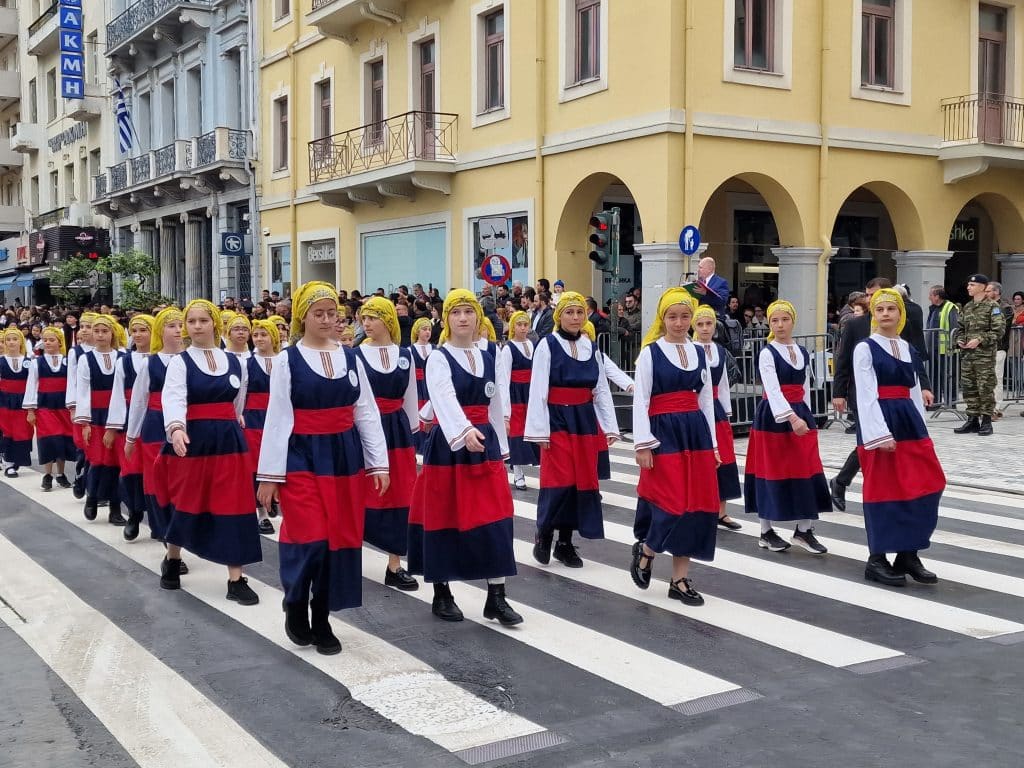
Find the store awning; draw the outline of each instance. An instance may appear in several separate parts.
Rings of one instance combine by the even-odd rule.
[[[7,275],[9,276],[0,277],[0,291],[2,291],[12,287],[16,276],[12,275]]]
[[[35,276],[31,274],[20,274],[13,280],[13,286],[18,287],[28,287],[32,286],[35,280]]]

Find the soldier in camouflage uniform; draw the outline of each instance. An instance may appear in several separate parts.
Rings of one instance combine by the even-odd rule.
[[[954,430],[957,434],[975,433],[982,435],[992,435],[992,417],[995,406],[994,394],[996,385],[994,368],[998,344],[1005,331],[1005,317],[998,303],[985,297],[985,290],[989,280],[986,275],[976,274],[970,277],[966,287],[972,299],[962,309],[952,338],[960,351],[961,384],[968,415],[967,422]]]

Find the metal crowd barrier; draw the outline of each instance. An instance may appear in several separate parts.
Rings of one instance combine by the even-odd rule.
[[[932,384],[932,390],[935,400],[932,410],[933,418],[944,412],[956,412],[956,405],[960,402],[959,381],[960,360],[959,349],[952,339],[952,332],[937,328],[924,328],[925,354],[923,362]]]

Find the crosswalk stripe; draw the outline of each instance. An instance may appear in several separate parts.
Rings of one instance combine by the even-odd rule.
[[[282,592],[249,576],[250,583],[262,597],[259,605],[243,607],[224,599],[225,576],[221,566],[195,568],[184,580],[184,588],[191,595],[232,618],[344,685],[355,699],[412,733],[428,739],[454,753],[546,731],[544,727],[497,707],[449,681],[430,666],[393,645],[332,616],[331,624],[346,650],[333,658],[293,646],[283,633]],[[43,494],[34,486],[34,476],[3,480],[27,497],[156,574],[164,552],[161,543],[141,538],[126,547],[119,528],[104,524],[90,523],[82,517],[80,504],[67,495]]]
[[[903,656],[901,652],[802,622],[780,616],[745,605],[705,595],[706,605],[685,613],[688,618],[720,628],[833,667],[847,667],[862,663]],[[630,589],[623,570],[588,561],[587,567],[579,572],[559,569],[558,575],[593,585],[621,595],[629,588],[628,597],[662,608],[672,605],[666,600],[655,599],[647,592]],[[515,500],[516,515],[531,520],[536,520],[536,506],[527,502]],[[526,563],[534,563],[529,545],[516,541],[517,558]],[[606,536],[610,525],[614,531],[630,529],[605,522]],[[620,538],[632,543],[632,534],[619,533]]]
[[[100,613],[92,608],[7,539],[0,534],[0,562],[4,562],[4,594],[15,610],[0,611],[0,619],[25,641],[96,716],[141,768],[197,768],[216,765],[239,765],[284,768],[284,764],[211,701]]]

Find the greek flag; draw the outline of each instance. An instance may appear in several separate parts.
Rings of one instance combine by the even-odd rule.
[[[120,82],[119,78],[115,77],[114,82],[116,90],[116,100],[115,111],[118,134],[119,145],[119,149],[122,154],[128,153],[131,149],[133,145],[133,137],[135,133],[131,118]]]

